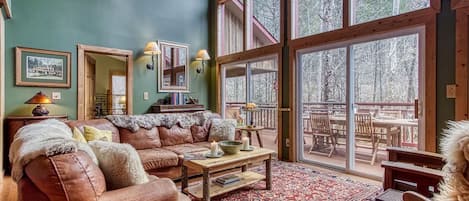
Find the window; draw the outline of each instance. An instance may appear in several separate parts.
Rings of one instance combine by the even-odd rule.
[[[394,16],[404,13],[430,7],[430,0],[351,0],[351,19],[352,25],[371,21],[387,17]]]
[[[321,33],[339,29],[343,27],[343,0],[293,0],[292,3],[293,10],[292,27],[293,31],[292,38],[298,38]]]
[[[243,17],[243,0],[229,0],[219,6],[218,11],[218,21],[219,33],[218,39],[219,43],[219,56],[227,55],[243,51],[244,42],[243,25],[244,24]]]
[[[280,29],[281,10],[280,8],[281,0],[228,0],[218,5],[218,44],[219,50],[218,55],[221,56],[241,52],[249,49],[253,49],[273,44],[279,43],[280,39]]]
[[[250,34],[253,40],[250,45],[250,49],[256,48],[272,44],[278,43],[280,39],[280,0],[253,0],[252,18],[250,18],[250,22],[252,25],[251,29]]]

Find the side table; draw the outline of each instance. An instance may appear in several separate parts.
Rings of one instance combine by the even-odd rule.
[[[247,135],[248,135],[250,144],[252,144],[252,133],[256,134],[259,144],[260,147],[264,147],[263,146],[262,140],[260,136],[260,131],[261,131],[265,128],[261,126],[251,127],[243,126],[241,127],[237,127],[236,129],[242,136],[242,132],[245,131],[246,131]]]

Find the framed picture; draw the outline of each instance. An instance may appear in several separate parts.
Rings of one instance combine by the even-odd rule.
[[[71,53],[67,52],[55,51],[21,47],[16,47],[16,85],[21,86],[49,87],[66,88],[70,88],[71,84],[70,75],[71,77]]]

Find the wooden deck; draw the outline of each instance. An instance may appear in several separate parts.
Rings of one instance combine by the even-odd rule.
[[[384,170],[381,166],[381,161],[387,160],[388,156],[386,151],[382,150],[378,152],[377,160],[374,165],[370,165],[371,153],[371,149],[363,148],[356,148],[356,155],[355,170],[359,172],[369,174],[374,176],[383,177]],[[304,146],[304,158],[307,160],[326,164],[341,167],[345,167],[346,160],[345,155],[345,145],[339,145],[337,148],[337,152],[333,154],[330,158],[325,155],[320,154],[316,153],[308,153],[309,150],[312,143],[311,138],[307,136],[305,139],[306,143]],[[275,137],[276,133],[275,130],[262,130],[261,133],[261,139],[265,148],[271,149],[278,152],[277,144],[275,141]],[[254,146],[259,146],[256,136],[255,138],[253,135],[252,142]]]

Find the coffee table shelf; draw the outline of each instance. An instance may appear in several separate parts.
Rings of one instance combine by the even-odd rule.
[[[216,196],[228,192],[247,186],[262,180],[265,180],[266,176],[250,171],[245,171],[247,172],[243,172],[235,174],[242,179],[238,182],[230,185],[222,186],[224,187],[211,183],[210,186],[210,197]],[[203,188],[202,184],[199,184],[185,189],[185,192],[190,194],[196,197],[197,198],[202,199],[203,197]]]

